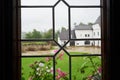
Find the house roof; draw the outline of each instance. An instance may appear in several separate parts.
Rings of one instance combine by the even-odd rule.
[[[101,17],[99,16],[96,20],[94,24],[99,24],[100,26],[101,22]]]
[[[60,40],[68,40],[69,38],[69,31],[67,30],[68,31],[63,31],[59,34]]]
[[[92,26],[90,25],[76,25],[74,28],[74,30],[93,30]]]
[[[93,29],[92,25],[76,25],[72,31],[71,32],[72,38],[76,39],[74,38],[76,38],[75,31],[76,30],[93,30]],[[68,40],[69,38],[69,30],[65,31],[63,31],[59,34],[60,40]],[[100,26],[101,22],[101,17],[99,16],[95,22],[94,24],[99,24]]]

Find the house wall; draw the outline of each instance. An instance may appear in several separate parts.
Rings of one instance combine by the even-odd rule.
[[[92,30],[75,30],[76,38],[77,39],[84,39],[82,38],[87,39],[88,39],[93,37],[93,33]],[[86,41],[75,41],[75,46],[90,46],[92,45],[92,41],[91,41],[89,42],[91,43],[86,45],[85,42]]]
[[[93,34],[92,30],[75,30],[76,38],[76,39],[80,39],[85,38],[83,39],[88,38],[92,38],[93,37],[92,33]],[[87,35],[87,36],[86,37],[86,35]],[[89,36],[88,37],[88,35],[89,35]]]
[[[98,24],[96,24],[92,26],[93,28],[93,38],[101,38],[101,32],[100,25]],[[94,42],[94,46],[101,46],[101,41],[99,40],[95,41],[92,42]]]
[[[92,46],[93,41],[90,41],[90,44],[85,44],[85,41],[75,41],[75,46]]]
[[[93,28],[93,38],[101,38],[101,32],[99,24],[96,24],[92,26]]]
[[[60,45],[64,45],[68,40],[60,40],[60,37],[58,37],[58,42]],[[69,43],[65,46],[70,46],[70,43]]]
[[[76,39],[83,39],[96,38],[101,38],[101,29],[99,24],[96,24],[92,26],[93,30],[75,30],[75,33]],[[75,41],[75,46],[96,46],[101,46],[101,41],[99,40],[93,41],[95,40],[91,40],[89,45],[88,44],[86,45],[85,42],[86,41]],[[67,42],[67,40],[60,40],[59,36],[58,39],[58,43],[62,45],[64,45],[64,42]],[[67,46],[70,46],[70,43],[68,43]]]

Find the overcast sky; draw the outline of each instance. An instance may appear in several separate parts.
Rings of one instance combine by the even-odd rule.
[[[52,17],[53,19],[52,13],[52,9],[50,8],[22,8],[21,11],[21,18],[22,28],[22,32],[28,32],[34,30],[32,29],[36,29],[40,31],[47,31],[47,30],[52,28],[53,24],[52,23]],[[100,9],[98,8],[71,8],[71,27],[73,27],[74,23],[80,24],[78,23],[82,22],[86,24],[89,22],[90,22],[94,23],[96,19],[97,19],[99,15],[100,17]],[[63,26],[67,28],[68,28],[68,7],[61,1],[55,8],[55,29],[57,30],[61,28]],[[48,5],[46,4],[50,5],[52,5],[58,0],[22,0],[21,3],[21,5]],[[99,0],[65,0],[71,5],[98,5],[100,4]]]

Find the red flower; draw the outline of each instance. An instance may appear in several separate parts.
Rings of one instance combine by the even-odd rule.
[[[50,61],[51,59],[51,57],[46,57],[46,59],[45,57],[46,61]]]
[[[61,78],[66,76],[68,74],[60,70],[60,68],[58,68],[57,70],[58,76],[57,74],[56,79],[59,80]]]
[[[62,54],[59,54],[58,59],[63,60],[63,57],[64,53],[60,53]]]
[[[100,66],[98,69],[99,74],[100,73],[102,72],[102,68]]]

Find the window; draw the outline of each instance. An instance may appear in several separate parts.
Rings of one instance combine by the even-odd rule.
[[[104,16],[103,15],[102,11],[103,7],[100,2],[103,2],[99,0],[90,1],[88,0],[82,1],[84,0],[54,0],[49,3],[49,1],[47,0],[42,0],[39,2],[38,0],[34,0],[32,3],[31,0],[21,0],[21,6],[20,4],[19,8],[21,11],[21,32],[20,32],[22,35],[20,40],[19,41],[21,44],[21,72],[23,75],[21,74],[21,78],[23,78],[27,79],[32,78],[50,80],[54,80],[57,78],[72,80],[75,78],[78,80],[79,79],[81,80],[88,79],[91,74],[93,80],[96,76],[100,78],[100,80],[103,76],[103,75],[101,71],[102,65],[102,56],[103,58],[102,48],[100,47],[96,49],[95,49],[90,45],[91,48],[85,47],[83,45],[84,45],[84,41],[87,41],[86,44],[91,44],[91,42],[96,41],[96,43],[99,39],[99,41],[103,40],[100,38],[82,38],[82,39],[77,36],[77,33],[81,33],[76,31],[76,35],[73,31],[77,29],[78,31],[82,29],[87,29],[85,28],[92,30],[91,28],[87,27],[85,27],[88,22],[92,22],[94,23],[96,18],[100,17]],[[82,22],[83,20],[83,24],[84,28],[83,27],[79,27],[79,25],[76,25],[76,27],[73,27],[74,23],[78,24]],[[82,45],[83,47],[80,46],[76,48],[76,43],[80,45]],[[73,44],[74,43],[73,47],[70,46],[72,40]],[[102,32],[104,26],[101,25],[101,30]],[[82,17],[80,16],[87,17],[81,19],[78,17]],[[32,69],[36,72],[37,73],[32,73]],[[79,63],[75,61],[81,61],[80,65]],[[103,20],[101,17],[100,23],[102,20]],[[65,75],[63,75],[59,74],[61,73]],[[84,36],[87,37],[87,34]],[[62,66],[62,65],[66,65],[67,66]],[[64,16],[62,16],[63,14],[64,12]],[[101,45],[101,43],[97,43],[99,44]],[[97,64],[97,66],[95,65],[93,64]],[[99,74],[95,73],[99,72]],[[44,76],[48,76],[47,78]],[[104,36],[104,34],[101,35]],[[64,45],[61,44],[64,43]],[[35,69],[32,68],[35,67]],[[84,14],[87,13],[89,14]],[[90,15],[92,16],[87,16]],[[72,34],[72,39],[71,37]],[[81,67],[76,67],[79,66]],[[89,33],[88,36],[89,37]]]
[[[99,37],[99,33],[98,31],[98,35]]]
[[[90,37],[89,33],[88,36],[89,37]]]
[[[94,35],[95,37],[95,33],[94,31]]]
[[[87,37],[87,34],[85,34],[85,37]]]

